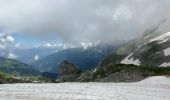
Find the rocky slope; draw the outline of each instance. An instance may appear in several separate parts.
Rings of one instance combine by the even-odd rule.
[[[65,60],[66,61],[64,61],[60,64],[59,65],[57,69],[58,82],[71,82],[76,81],[80,73],[80,70],[73,64]]]
[[[128,55],[125,59],[121,61],[121,63],[126,64],[144,65],[151,66],[161,66],[165,67],[170,66],[170,36],[170,32],[166,32],[168,33],[160,34],[155,34],[145,37],[145,41],[142,43]]]
[[[170,68],[156,67],[144,66],[128,65],[120,64],[114,65],[112,64],[101,67],[95,68],[97,69],[81,72],[80,72],[75,68],[74,64],[68,63],[62,63],[62,65],[60,68],[63,70],[57,73],[59,73],[58,82],[137,82],[142,80],[148,77],[153,76],[161,76],[161,75],[165,76],[169,76],[170,74]]]
[[[128,55],[128,56],[124,58],[121,62],[121,63],[126,64],[144,65],[149,66],[160,66],[165,67],[170,66],[170,31],[169,27],[167,23],[169,23],[170,22],[165,22],[163,23],[153,31],[149,31],[151,32],[149,33],[142,38],[141,39],[140,43],[138,43],[135,47]]]

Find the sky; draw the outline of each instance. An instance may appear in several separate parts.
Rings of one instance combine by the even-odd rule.
[[[79,43],[82,41],[103,41],[109,43],[116,43],[116,41],[121,41],[128,40],[142,36],[144,32],[158,25],[164,20],[169,20],[170,16],[169,17],[170,1],[168,0],[0,0],[0,32],[5,34],[9,34],[14,37],[15,41],[14,40],[15,44],[30,45],[38,45],[52,43]]]

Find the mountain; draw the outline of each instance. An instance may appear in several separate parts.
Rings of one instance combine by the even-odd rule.
[[[15,59],[25,63],[29,64],[36,61],[37,60],[47,56],[51,54],[57,52],[55,51],[59,49],[58,48],[54,48],[50,47],[52,48],[42,47],[32,47],[34,48],[20,49],[15,49],[13,50],[13,54],[17,55],[16,56],[16,58]]]
[[[105,66],[81,73],[77,79],[77,81],[84,82],[93,82],[91,81],[98,82],[137,82],[142,80],[148,77],[155,76],[162,76],[160,75],[166,76],[170,76],[170,68],[166,67],[159,67],[143,66],[132,65],[118,64],[114,65],[113,64]]]
[[[74,64],[70,63],[66,62],[68,63],[63,62],[62,64],[61,62],[61,66],[58,66],[63,70],[59,70],[60,75],[59,76],[57,80],[57,82],[137,82],[143,80],[148,77],[155,76],[170,76],[170,68],[168,67],[160,67],[142,66],[133,65],[119,64],[112,64],[100,67],[98,67],[94,69],[86,71],[82,71],[82,72],[77,70]]]
[[[57,68],[59,64],[65,60],[69,61],[73,63],[78,66],[80,67],[78,68],[82,70],[91,69],[97,66],[100,60],[103,58],[104,54],[102,50],[94,47],[90,47],[85,49],[83,48],[72,48],[60,51],[56,53],[50,55],[37,61],[32,64],[32,65],[36,66],[38,66],[34,68],[42,72],[47,72],[56,73]]]
[[[28,65],[15,60],[3,58],[0,58],[0,71],[3,72],[12,74],[20,76],[21,75],[22,76],[26,76],[39,75],[40,73],[40,72],[32,68],[33,67]]]
[[[77,65],[73,65],[75,64],[69,62],[65,60],[66,61],[64,61],[60,64],[59,65],[57,69],[58,82],[65,82],[65,81],[67,82],[71,82],[76,81],[76,80],[78,77],[81,71],[75,66]]]
[[[125,56],[126,55],[122,55],[115,53],[113,54],[111,54],[103,58],[100,62],[98,66],[99,67],[101,67],[109,65],[120,64],[120,63]]]
[[[126,64],[144,65],[149,66],[160,66],[165,67],[170,66],[170,32],[167,32],[163,33],[153,33],[144,37],[142,42],[133,50],[132,51],[129,55],[122,60],[121,63]]]

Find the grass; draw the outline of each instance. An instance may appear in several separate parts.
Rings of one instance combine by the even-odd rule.
[[[122,64],[118,64],[116,65],[110,65],[103,67],[97,69],[95,73],[93,73],[93,79],[95,79],[99,77],[101,77],[99,78],[105,77],[113,73],[124,72],[130,74],[139,74],[147,77],[148,76],[166,75],[170,75],[170,68],[166,67],[160,67],[144,66],[128,65]]]
[[[5,78],[11,78],[12,76],[12,74],[1,71],[0,72],[0,77]]]

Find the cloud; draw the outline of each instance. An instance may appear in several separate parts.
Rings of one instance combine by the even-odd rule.
[[[14,37],[10,34],[2,33],[0,33],[0,48],[3,49],[7,49],[8,47],[8,50],[11,45],[12,47],[12,45],[15,41]]]
[[[0,48],[2,56],[1,54],[1,56],[8,58],[14,59],[18,57],[12,52],[12,50],[14,45],[15,39],[11,34],[1,33],[0,34]]]
[[[58,46],[56,44],[48,43],[47,44],[46,42],[45,47],[52,48]]]
[[[11,53],[9,53],[7,57],[8,58],[12,59],[16,59],[17,57],[15,54]]]
[[[14,47],[19,48],[23,45],[20,43],[16,43],[14,46]]]
[[[28,35],[35,35],[40,37],[55,36],[61,37],[64,41],[79,41],[88,39],[89,40],[100,40],[109,42],[113,42],[122,40],[126,40],[137,37],[141,36],[145,31],[159,24],[162,20],[170,18],[168,10],[170,9],[170,0],[106,0],[47,0],[12,0],[14,1],[8,0],[1,0],[0,3],[0,31],[7,32],[17,32],[22,33]]]
[[[14,37],[13,37],[10,35],[9,34],[6,38],[6,41],[10,43],[13,43],[15,41]]]

